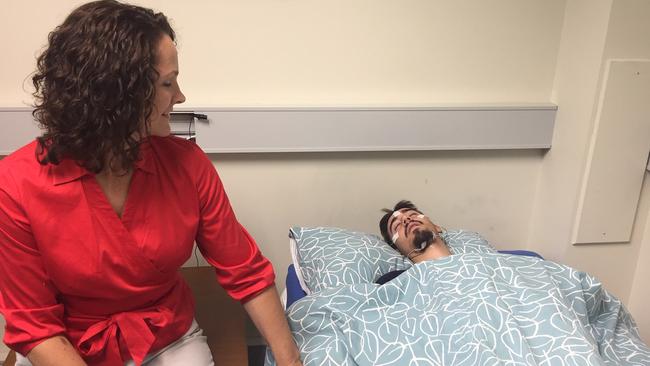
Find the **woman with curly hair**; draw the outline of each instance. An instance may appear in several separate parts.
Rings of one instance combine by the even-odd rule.
[[[300,365],[299,355],[292,339],[274,285],[274,271],[269,261],[261,254],[255,242],[236,219],[218,175],[209,159],[194,143],[170,135],[169,115],[174,105],[185,101],[177,80],[179,70],[174,32],[163,14],[144,8],[107,0],[85,4],[74,10],[49,36],[48,46],[38,59],[34,80],[36,105],[34,115],[44,131],[41,137],[0,161],[0,309],[7,322],[4,342],[19,353],[18,365],[213,365],[213,360],[204,337],[194,318],[193,294],[177,270],[191,256],[194,240],[216,273],[216,279],[233,298],[242,302],[281,365]]]

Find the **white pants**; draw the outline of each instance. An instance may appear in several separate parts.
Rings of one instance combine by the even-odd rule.
[[[202,330],[194,319],[189,329],[181,338],[155,353],[147,355],[143,362],[142,366],[168,366],[172,365],[185,366],[214,366],[212,355],[207,343],[207,339],[203,334]],[[33,366],[27,358],[17,353],[15,366]],[[134,361],[130,360],[123,365],[125,366],[135,366]]]

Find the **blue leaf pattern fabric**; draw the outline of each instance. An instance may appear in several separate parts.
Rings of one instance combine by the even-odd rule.
[[[298,263],[294,263],[296,270],[300,272],[303,279],[310,292],[316,292],[328,288],[361,283],[373,283],[382,275],[391,271],[409,268],[413,264],[390,247],[379,236],[333,227],[292,227],[289,235],[296,240],[297,247]],[[463,230],[451,230],[443,233],[442,237],[448,245],[453,254],[475,253],[492,253],[497,252],[488,242],[477,233]]]
[[[290,230],[290,235],[296,240],[298,252],[298,262],[295,269],[300,271],[305,283],[312,293],[325,289],[344,285],[373,282],[383,274],[394,270],[405,269],[411,266],[411,263],[390,247],[377,236],[360,232],[356,232],[340,228],[317,227],[313,228],[295,227]]]
[[[463,230],[450,230],[442,232],[441,236],[449,248],[452,254],[479,253],[495,253],[498,251],[487,242],[479,233]]]
[[[635,323],[621,302],[606,291],[595,278],[569,267],[535,258],[493,253],[469,253],[416,264],[395,279],[381,286],[373,284],[358,284],[326,289],[295,302],[288,310],[288,320],[305,366],[328,365],[621,365],[650,365],[650,350],[640,338]],[[271,354],[267,353],[267,365],[275,364]]]

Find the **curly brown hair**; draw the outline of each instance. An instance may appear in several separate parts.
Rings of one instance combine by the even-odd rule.
[[[152,111],[155,94],[155,83],[159,76],[155,68],[157,44],[165,34],[175,41],[175,34],[164,14],[156,13],[150,9],[109,0],[89,2],[77,8],[48,37],[48,46],[37,59],[37,69],[32,79],[34,87],[35,107],[33,115],[44,131],[38,139],[37,158],[41,164],[57,164],[63,159],[70,158],[91,172],[98,173],[108,166],[130,169],[139,157],[141,134]]]

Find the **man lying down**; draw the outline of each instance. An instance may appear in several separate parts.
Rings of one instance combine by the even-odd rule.
[[[401,201],[380,220],[380,230],[386,242],[415,263],[412,267],[380,286],[376,284],[349,285],[321,291],[303,299],[289,309],[289,322],[301,352],[304,365],[599,365],[650,365],[650,348],[641,340],[633,319],[619,300],[607,292],[597,280],[589,275],[566,266],[537,258],[496,253],[470,253],[452,255],[441,234],[442,230],[408,201]]]

